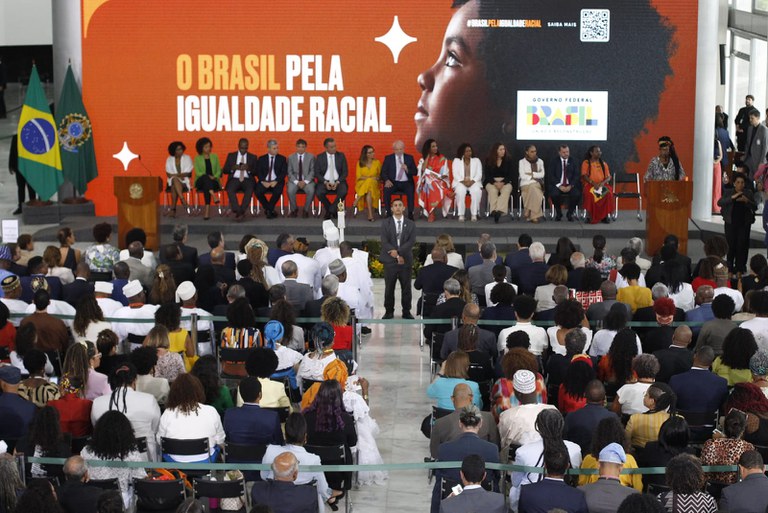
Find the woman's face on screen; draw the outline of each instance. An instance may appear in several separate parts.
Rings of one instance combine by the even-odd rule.
[[[487,134],[494,123],[500,128],[501,120],[495,115],[486,78],[486,65],[479,53],[479,46],[485,29],[467,27],[467,20],[478,17],[477,1],[470,1],[455,12],[445,32],[441,51],[436,62],[418,76],[418,81],[422,94],[414,117],[417,130],[415,138],[416,147],[421,147],[428,138],[440,140],[444,147],[455,147],[464,140],[477,140]]]

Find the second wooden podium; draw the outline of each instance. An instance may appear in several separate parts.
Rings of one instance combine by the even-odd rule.
[[[145,176],[116,176],[114,180],[114,193],[118,200],[118,246],[124,250],[125,235],[131,228],[142,228],[146,233],[147,240],[146,249],[155,250],[159,249],[160,241],[159,225],[160,217],[158,197],[162,190],[163,183],[161,177]]]
[[[646,254],[655,256],[661,247],[666,236],[672,234],[677,236],[679,240],[679,246],[678,251],[682,254],[687,254],[688,224],[691,212],[692,190],[692,183],[687,181],[652,181],[645,184],[647,195],[646,226]]]

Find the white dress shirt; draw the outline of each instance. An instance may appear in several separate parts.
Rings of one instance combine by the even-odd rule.
[[[332,184],[338,182],[339,176],[335,163],[335,154],[326,153],[327,161],[328,164],[326,172],[323,177],[324,181],[332,183]]]
[[[114,329],[113,330],[121,341],[125,340],[130,333],[139,336],[146,336],[154,326],[154,322],[131,322],[129,320],[143,320],[150,319],[154,320],[155,313],[159,306],[145,304],[138,308],[132,308],[129,306],[125,306],[114,312],[113,317],[115,318],[128,320],[129,322],[113,322]]]
[[[0,299],[6,306],[11,314],[26,314],[29,304],[19,299],[0,298]],[[20,323],[23,318],[19,317],[13,318],[13,317],[8,320],[13,326],[18,327]]]
[[[220,416],[214,407],[206,404],[199,404],[197,411],[190,413],[183,413],[178,409],[166,409],[162,414],[157,432],[157,442],[160,443],[161,438],[192,439],[208,437],[209,441],[209,453],[213,454],[217,445],[222,445],[225,440],[225,434]],[[198,455],[170,455],[176,462],[193,462],[202,460],[206,458],[205,454]]]
[[[501,330],[498,337],[498,349],[500,353],[506,352],[506,341],[509,335],[516,331],[523,331],[528,334],[530,343],[529,351],[536,356],[540,356],[549,344],[547,333],[543,327],[536,326],[529,322],[519,322],[508,328]]]
[[[91,412],[91,421],[94,426],[101,416],[112,408],[125,414],[132,425],[136,438],[146,438],[149,460],[156,461],[158,456],[157,447],[155,440],[155,435],[158,429],[161,414],[157,401],[151,394],[135,391],[132,387],[116,389],[113,394],[117,402],[117,407],[110,408],[110,400],[113,395],[107,395],[96,398],[93,402]]]
[[[270,444],[267,448],[261,463],[270,466],[277,456],[285,452],[289,452],[294,454],[300,466],[321,465],[320,457],[307,451],[303,446],[288,444],[282,446]],[[331,497],[331,490],[328,486],[325,476],[323,472],[304,472],[300,471],[294,483],[297,485],[306,484],[315,481],[318,494],[318,501],[319,511],[325,511],[324,502]],[[262,480],[273,479],[273,472],[270,470],[260,471]]]
[[[243,170],[237,169],[233,174],[233,179],[248,178],[249,174],[247,170]],[[247,152],[244,154],[239,151],[237,153],[237,160],[236,164],[239,166],[241,164],[247,164]]]

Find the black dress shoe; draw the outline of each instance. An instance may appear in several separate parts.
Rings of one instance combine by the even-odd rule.
[[[11,214],[14,215],[18,215],[22,213],[22,207],[20,206]]]
[[[610,222],[611,222],[609,217],[605,217],[601,222],[605,224],[610,224]]]
[[[363,326],[361,329],[361,333],[364,335],[370,334],[371,333],[371,329],[369,327]]]
[[[402,319],[414,319],[413,315],[409,312],[403,312],[402,317]]]
[[[394,317],[393,312],[386,312],[382,318],[383,319],[393,319]]]
[[[569,222],[573,222],[574,221],[574,217],[573,214],[569,213],[567,215],[567,219]]]
[[[563,216],[561,212],[558,212],[556,215],[555,220],[557,221],[561,221]]]
[[[494,211],[493,213],[494,223],[498,223],[501,215],[501,212],[499,211]]]

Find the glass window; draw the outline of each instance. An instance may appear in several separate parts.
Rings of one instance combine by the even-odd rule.
[[[754,7],[753,11],[757,13],[767,13],[768,15],[768,0],[754,0]]]
[[[746,38],[738,36],[734,36],[733,41],[733,46],[732,51],[740,53],[749,56],[751,51],[751,41]]]

